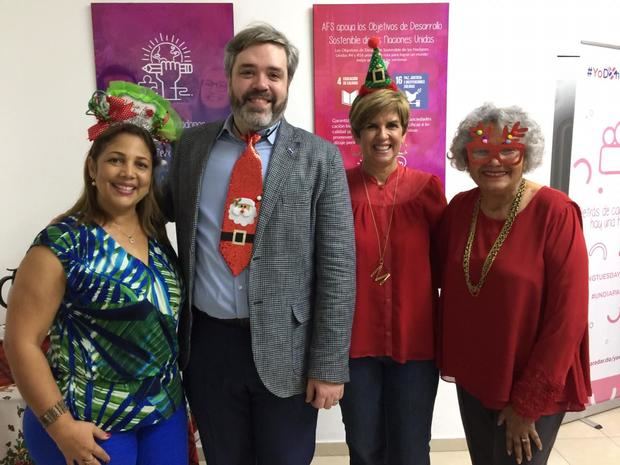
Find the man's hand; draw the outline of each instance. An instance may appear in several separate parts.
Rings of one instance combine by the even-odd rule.
[[[337,404],[342,397],[344,392],[344,384],[338,384],[319,380],[312,378],[308,378],[305,403],[312,403],[312,406],[318,409],[324,408],[329,409]]]

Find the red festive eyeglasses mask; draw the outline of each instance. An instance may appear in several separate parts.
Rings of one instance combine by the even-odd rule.
[[[492,143],[490,139],[495,128],[494,124],[489,124],[485,125],[480,121],[477,126],[469,130],[471,141],[465,146],[467,153],[469,163],[475,165],[482,165],[488,163],[493,159],[504,165],[516,165],[521,162],[526,147],[520,141],[529,128],[520,128],[520,122],[516,122],[510,130],[506,125],[503,129],[500,143]]]

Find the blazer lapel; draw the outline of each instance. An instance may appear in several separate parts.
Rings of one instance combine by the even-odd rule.
[[[188,184],[192,187],[191,196],[189,205],[196,205],[195,215],[198,215],[198,205],[197,200],[202,187],[202,180],[206,164],[216,140],[217,135],[223,126],[223,122],[218,124],[209,124],[204,126],[204,130],[202,130],[196,134],[196,140],[193,144],[193,150],[188,154],[189,160],[184,162],[190,167],[187,174],[196,181]]]
[[[255,249],[260,242],[265,228],[278,201],[283,183],[292,169],[295,161],[299,155],[299,145],[295,139],[295,129],[283,119],[282,120],[273,150],[263,190],[263,198],[260,210],[259,217],[254,244]]]
[[[202,173],[206,162],[215,143],[217,135],[223,127],[223,123],[221,124],[210,124],[205,127],[204,131],[201,131],[197,136],[198,141],[194,145],[196,151],[192,155],[194,164],[196,162],[195,169],[191,171],[194,173]]]

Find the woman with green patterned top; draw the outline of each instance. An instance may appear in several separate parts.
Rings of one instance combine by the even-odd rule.
[[[188,464],[187,417],[177,361],[178,347],[176,333],[182,290],[174,252],[168,243],[162,218],[155,200],[152,181],[156,147],[149,131],[129,122],[100,128],[87,157],[84,170],[84,193],[70,210],[39,233],[19,267],[9,301],[5,347],[16,382],[29,407],[24,415],[24,433],[28,449],[36,464],[59,465],[111,463],[117,465]],[[39,348],[49,331],[50,347],[46,355]]]

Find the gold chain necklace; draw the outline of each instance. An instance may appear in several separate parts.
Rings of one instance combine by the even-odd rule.
[[[400,175],[400,171],[397,172],[396,182],[391,212],[386,233],[386,238],[383,247],[381,247],[381,242],[377,224],[371,202],[364,174],[360,164],[360,172],[363,182],[370,212],[377,238],[379,249],[379,261],[378,265],[370,275],[371,278],[381,286],[391,277],[391,273],[384,268],[384,260],[385,254],[389,240],[389,236],[390,232],[394,213],[399,181]]]
[[[135,242],[135,237],[134,237],[137,230],[137,228],[130,234],[125,233],[116,222],[112,221],[113,224],[119,232],[126,236],[130,244],[134,244]]]
[[[511,204],[509,213],[499,234],[488,254],[484,262],[479,282],[476,284],[472,283],[470,277],[470,260],[476,229],[477,219],[479,214],[481,199],[479,197],[475,205],[470,226],[468,239],[465,248],[463,258],[463,267],[467,286],[469,291],[472,296],[478,296],[480,291],[484,284],[487,276],[493,263],[508,235],[518,212],[525,189],[526,181],[522,179],[518,188],[516,195]]]

